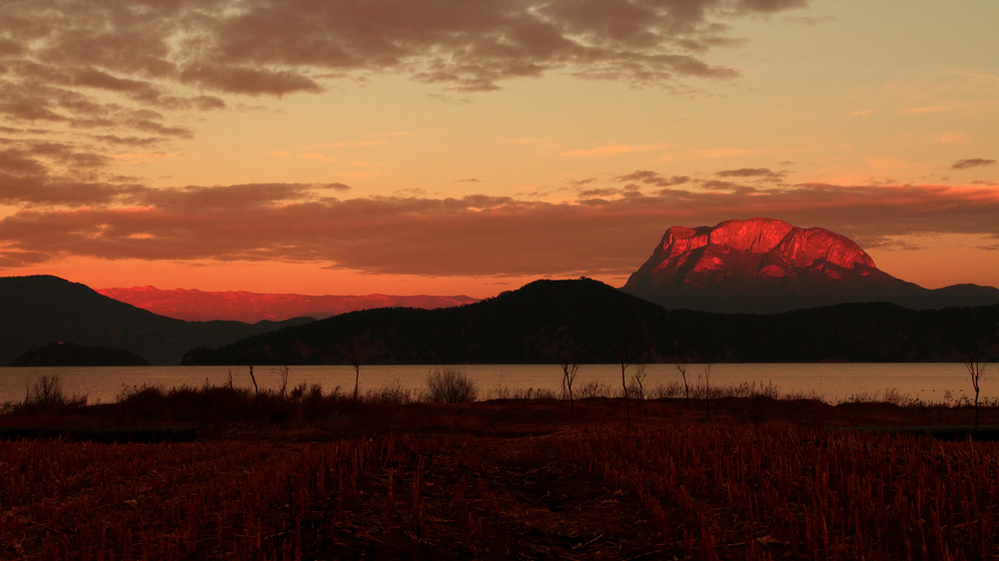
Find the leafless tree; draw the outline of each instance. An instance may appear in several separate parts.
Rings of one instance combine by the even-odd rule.
[[[627,382],[627,369],[630,365],[631,359],[627,351],[627,348],[630,343],[630,339],[620,350],[621,379],[622,383],[623,397],[626,409],[626,426],[630,431],[630,411],[629,390]]]
[[[249,374],[253,383],[255,390],[255,394],[259,399],[259,389],[253,371],[254,367],[251,363],[249,366]]]
[[[355,362],[353,365],[355,372],[355,386],[353,394],[353,399],[356,404],[359,397],[358,393],[359,387],[359,364]]]
[[[290,370],[289,366],[282,366],[277,369],[281,380],[280,390],[280,394],[282,398],[286,397],[288,381]]]
[[[708,419],[712,418],[711,417],[711,405],[710,400],[711,396],[710,389],[710,382],[711,364],[704,365],[705,391],[705,396],[706,414]]]
[[[674,366],[681,376],[683,381],[685,392],[685,397],[687,401],[689,408],[690,404],[690,393],[689,384],[687,378],[687,362],[678,361],[674,363]]]
[[[974,405],[975,411],[975,432],[977,433],[979,422],[979,407],[980,385],[980,381],[985,369],[985,365],[980,362],[976,357],[970,356],[964,363],[970,375],[975,395]]]
[[[644,381],[647,377],[647,373],[644,364],[640,364],[636,366],[635,372],[632,376],[635,397],[640,401],[645,401],[644,385]]]
[[[571,408],[574,408],[573,388],[573,384],[575,380],[579,365],[574,363],[562,362],[561,366],[563,373],[563,384],[564,394],[568,396]]]

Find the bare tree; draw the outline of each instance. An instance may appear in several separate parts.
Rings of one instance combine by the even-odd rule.
[[[627,382],[627,369],[630,365],[632,360],[627,349],[631,342],[630,339],[621,347],[619,356],[620,358],[623,398],[625,403],[626,413],[626,426],[630,431],[630,411],[629,390]]]
[[[290,369],[288,366],[282,366],[277,369],[279,376],[281,380],[280,390],[280,394],[283,399],[286,396]]]
[[[979,422],[979,407],[980,385],[980,381],[985,369],[985,365],[980,362],[977,358],[970,356],[964,363],[970,375],[975,395],[974,405],[975,411],[975,432],[977,433]]]
[[[634,393],[639,401],[645,401],[644,385],[644,381],[647,377],[647,373],[644,364],[640,364],[636,366],[635,372],[632,376],[634,391]]]
[[[571,408],[574,408],[573,389],[572,391],[573,384],[575,380],[579,365],[572,363],[564,362],[560,364],[563,371],[563,386],[564,394],[568,396]]]
[[[253,371],[254,367],[251,363],[249,366],[249,374],[253,383],[255,390],[255,394],[259,399],[259,389]]]
[[[711,417],[710,396],[711,398],[710,387],[710,382],[711,364],[704,365],[705,389],[705,396],[706,414],[708,419],[712,418]]]
[[[674,366],[681,376],[683,381],[688,408],[690,407],[690,391],[689,384],[687,378],[687,362],[678,361],[674,363]]]
[[[359,397],[358,393],[359,387],[359,365],[356,361],[353,365],[355,372],[355,386],[353,394],[353,399],[356,404]]]

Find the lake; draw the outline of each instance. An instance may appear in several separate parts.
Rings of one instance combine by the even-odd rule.
[[[772,384],[783,394],[805,394],[832,403],[844,402],[857,394],[881,398],[888,391],[895,391],[901,396],[933,403],[975,396],[966,367],[960,363],[851,363],[847,364],[712,364],[709,378],[711,387],[731,386],[746,383],[761,386]],[[253,389],[248,367],[188,366],[156,367],[76,367],[0,368],[0,402],[23,400],[28,385],[42,375],[58,375],[65,393],[69,395],[87,395],[89,404],[113,402],[123,388],[146,385],[168,389],[181,386],[222,385],[228,383],[231,375],[233,386]],[[562,371],[558,365],[469,365],[460,367],[477,383],[481,398],[497,397],[499,389],[515,390],[538,389],[560,390]],[[422,390],[428,373],[441,367],[422,365],[361,365],[359,386],[362,393],[390,386],[417,391]],[[343,393],[353,392],[355,372],[352,366],[290,366],[288,378],[289,389],[300,383],[320,383],[327,392],[338,386]],[[574,388],[591,383],[605,384],[619,391],[621,382],[620,364],[580,365]],[[646,376],[643,387],[648,391],[657,386],[682,381],[672,364],[644,365]],[[280,388],[281,376],[279,367],[256,366],[253,373],[261,390]],[[981,382],[983,400],[999,398],[999,368],[989,364]],[[704,383],[704,365],[690,364],[686,373],[691,386]],[[637,370],[632,365],[628,370],[629,379]]]

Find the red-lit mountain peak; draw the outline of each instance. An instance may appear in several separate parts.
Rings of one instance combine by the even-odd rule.
[[[712,227],[670,227],[650,259],[629,278],[625,291],[670,307],[683,307],[730,312],[771,312],[843,302],[881,300],[893,292],[905,291],[909,285],[878,270],[870,256],[848,238],[822,228],[799,228],[780,220],[755,218],[747,220],[729,220]]]

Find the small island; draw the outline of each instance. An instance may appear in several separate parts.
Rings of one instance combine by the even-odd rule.
[[[131,351],[106,347],[86,346],[68,342],[57,342],[26,351],[9,364],[14,367],[54,367],[77,366],[149,366],[150,364],[146,359]]]

